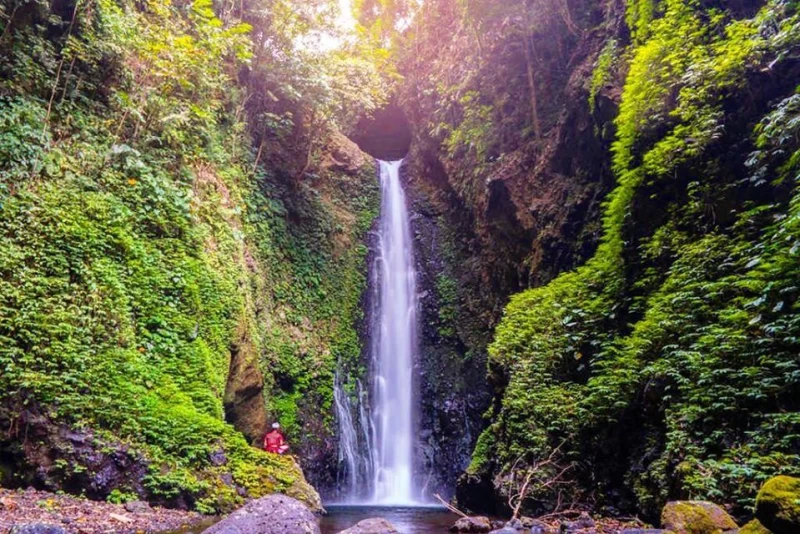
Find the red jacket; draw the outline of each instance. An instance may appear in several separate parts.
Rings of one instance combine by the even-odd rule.
[[[280,454],[285,452],[286,442],[282,433],[278,430],[273,430],[264,436],[264,449],[268,452]]]

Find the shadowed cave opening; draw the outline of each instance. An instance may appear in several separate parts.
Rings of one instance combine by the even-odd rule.
[[[399,106],[392,104],[375,112],[372,117],[367,117],[360,120],[356,126],[353,133],[350,137],[364,152],[380,160],[389,161],[399,160],[405,157],[409,150],[412,138],[410,125],[405,115]]]

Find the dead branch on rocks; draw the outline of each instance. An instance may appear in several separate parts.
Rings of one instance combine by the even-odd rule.
[[[461,511],[457,508],[451,504],[447,502],[438,494],[434,494],[434,497],[446,508],[451,512],[462,517],[468,517],[468,515]]]
[[[550,452],[548,457],[538,460],[527,466],[523,466],[525,455],[521,456],[514,462],[502,484],[506,487],[508,498],[507,502],[513,513],[512,519],[518,519],[523,504],[529,496],[549,491],[556,494],[556,504],[553,514],[561,513],[565,515],[576,510],[573,503],[566,509],[562,509],[562,499],[565,487],[575,484],[573,480],[566,475],[575,467],[574,463],[561,464],[560,451],[566,440],[565,440]]]

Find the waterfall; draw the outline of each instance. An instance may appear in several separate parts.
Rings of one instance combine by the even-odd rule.
[[[378,310],[372,320],[372,351],[373,383],[372,415],[374,432],[373,452],[375,460],[373,476],[373,500],[380,503],[393,504],[414,504],[415,494],[413,483],[413,434],[414,408],[412,372],[417,345],[417,313],[415,269],[409,219],[404,192],[400,182],[400,167],[403,161],[381,162],[380,169],[382,199],[376,263]]]
[[[369,326],[372,381],[368,400],[358,381],[356,400],[345,393],[339,368],[335,384],[334,398],[339,430],[339,457],[342,468],[339,489],[346,503],[365,502],[390,505],[414,505],[419,494],[414,482],[414,415],[416,410],[412,374],[417,348],[417,318],[416,277],[409,219],[404,191],[400,182],[401,161],[380,162],[381,208],[374,262],[370,280],[372,306]]]

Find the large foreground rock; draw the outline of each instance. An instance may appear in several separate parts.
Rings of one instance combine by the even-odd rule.
[[[203,534],[320,534],[320,530],[315,516],[304,504],[299,501],[284,495],[271,495],[250,502],[221,521],[203,532]]]
[[[785,476],[777,476],[769,480],[763,485],[756,498],[756,516],[762,525],[776,534],[795,534],[800,533],[800,478]]]
[[[661,520],[663,528],[676,534],[717,534],[730,530],[736,530],[738,526],[728,513],[716,504],[704,501],[674,501],[666,504],[662,512]]]
[[[388,521],[382,518],[372,518],[361,521],[352,527],[340,532],[339,534],[397,534],[398,530]]]
[[[482,516],[474,516],[472,517],[463,517],[457,520],[450,529],[451,532],[466,533],[487,533],[492,531],[492,524],[488,517]]]

